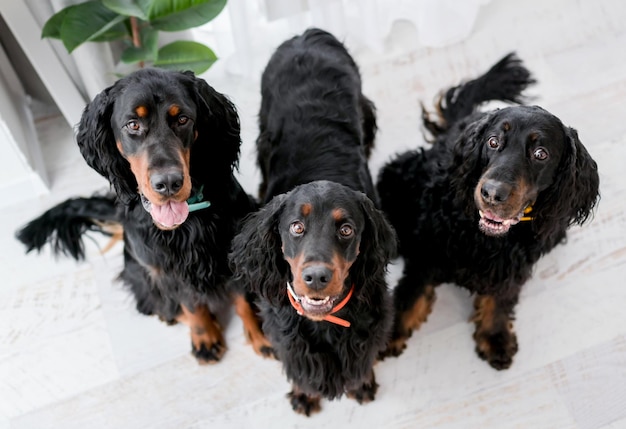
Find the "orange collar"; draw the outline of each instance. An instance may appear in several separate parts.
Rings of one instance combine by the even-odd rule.
[[[337,324],[344,327],[350,327],[351,323],[350,322],[340,318],[332,315],[344,307],[352,296],[354,289],[354,284],[352,284],[351,288],[346,296],[341,302],[334,306],[330,313],[323,317],[323,320],[333,323]],[[287,287],[289,300],[291,304],[298,313],[299,315],[303,315],[304,311],[300,303],[299,304],[299,299],[289,282],[287,282]]]
[[[534,217],[530,216],[524,216],[520,218],[520,221],[532,221]],[[532,211],[532,206],[528,205],[524,210],[524,214],[527,215]]]

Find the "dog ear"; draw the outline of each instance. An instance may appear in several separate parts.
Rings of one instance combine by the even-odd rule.
[[[119,92],[117,88],[123,83],[119,82],[98,94],[85,108],[78,126],[76,139],[81,153],[88,165],[108,180],[115,190],[118,198],[126,203],[136,195],[137,183],[131,171],[129,162],[118,152],[113,131],[111,127],[111,118],[114,101]]]
[[[365,194],[361,194],[360,203],[365,219],[365,228],[361,237],[360,252],[358,257],[351,270],[351,275],[357,274],[357,278],[353,279],[356,285],[363,283],[368,279],[372,279],[384,277],[387,265],[391,260],[397,256],[397,248],[398,244],[395,231],[384,215]]]
[[[283,256],[282,249],[282,243],[278,229],[280,217],[283,212],[287,193],[274,197],[265,207],[243,219],[241,231],[234,237],[229,258],[233,272],[233,284],[241,292],[253,292],[276,304],[284,296],[288,279],[289,267]]]
[[[198,114],[196,120],[196,130],[198,135],[192,148],[192,152],[202,152],[208,155],[194,153],[191,158],[191,170],[194,177],[210,174],[215,177],[225,177],[224,169],[232,170],[237,168],[241,144],[240,135],[240,122],[235,106],[228,98],[214,89],[204,80],[197,77],[191,72],[185,72],[193,81],[192,94],[198,107]]]
[[[548,223],[555,219],[566,219],[568,225],[575,224],[581,225],[588,219],[599,199],[599,178],[597,165],[579,139],[577,132],[573,128],[563,127],[566,148],[555,176],[555,182],[545,192],[546,196],[541,209],[537,214]]]
[[[468,199],[468,196],[473,196],[473,188],[478,181],[482,173],[482,169],[485,164],[484,155],[484,151],[482,147],[485,143],[485,131],[492,122],[497,114],[497,111],[482,113],[468,122],[463,122],[455,126],[460,127],[458,134],[458,138],[452,142],[453,146],[453,159],[449,164],[452,171],[448,171],[443,173],[451,177],[451,187],[456,191],[456,199],[459,201],[467,201],[467,209],[468,213],[472,213],[474,209],[474,205],[473,198]],[[448,144],[447,141],[437,141],[433,144]]]

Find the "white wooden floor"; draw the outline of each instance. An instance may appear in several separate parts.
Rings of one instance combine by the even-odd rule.
[[[335,427],[384,428],[547,428],[626,429],[626,3],[621,0],[494,0],[482,9],[472,35],[466,41],[444,48],[423,48],[416,43],[414,28],[398,22],[387,41],[384,55],[359,48],[352,52],[362,69],[365,92],[378,106],[380,133],[371,166],[374,172],[394,153],[421,145],[419,100],[429,104],[439,89],[480,73],[509,51],[516,50],[539,80],[534,100],[574,127],[599,166],[602,200],[591,224],[571,230],[569,241],[541,260],[518,305],[516,328],[521,348],[511,369],[499,373],[480,360],[473,351],[470,298],[462,289],[442,285],[433,314],[422,330],[413,335],[403,356],[385,361],[375,367],[380,388],[375,402],[362,406],[346,398],[322,404],[322,413],[308,419],[292,412],[285,396],[290,388],[277,362],[259,359],[244,342],[241,323],[232,312],[224,317],[229,351],[219,365],[200,367],[191,356],[187,328],[166,326],[156,319],[137,315],[131,298],[114,279],[121,265],[121,247],[101,257],[95,244],[89,244],[88,262],[79,264],[65,259],[54,260],[48,253],[26,255],[12,234],[19,226],[69,195],[89,195],[107,184],[85,165],[73,142],[72,133],[60,117],[39,121],[54,187],[50,196],[0,210],[0,428],[304,428]],[[254,194],[258,181],[253,148],[259,99],[259,78],[245,79],[227,74],[224,60],[204,75],[217,89],[229,95],[240,109],[243,144],[240,178],[248,191]],[[260,65],[266,61],[273,47],[257,53]],[[396,276],[400,266],[394,266],[390,277]]]

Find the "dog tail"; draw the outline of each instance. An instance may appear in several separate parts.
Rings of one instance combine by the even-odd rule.
[[[15,233],[16,238],[26,246],[26,253],[35,250],[40,251],[47,243],[51,244],[54,255],[70,256],[78,261],[84,259],[85,255],[83,236],[87,231],[96,231],[114,238],[102,251],[108,250],[122,235],[122,227],[117,219],[115,201],[115,197],[111,194],[106,196],[93,196],[89,198],[75,198],[69,199],[51,208],[41,215],[31,221]]]
[[[363,95],[362,94],[360,100],[362,115],[363,142],[366,158],[368,160],[375,145],[375,137],[378,129],[376,115],[376,108],[374,103],[370,99]]]
[[[424,126],[434,137],[447,131],[456,121],[473,113],[480,104],[489,101],[500,101],[520,104],[524,102],[523,91],[529,86],[537,82],[514,52],[508,54],[494,65],[482,76],[453,87],[442,93],[436,105],[438,119],[433,120],[422,104],[422,118]]]

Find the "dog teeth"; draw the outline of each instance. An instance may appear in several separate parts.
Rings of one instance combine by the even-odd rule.
[[[306,303],[311,305],[315,305],[318,306],[323,305],[329,302],[330,300],[330,296],[328,296],[322,299],[316,298],[310,298],[306,296],[304,298]]]
[[[479,216],[482,218],[484,218],[484,214],[480,209],[479,211]]]

